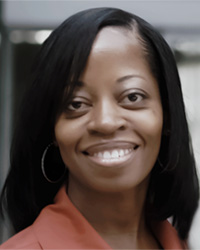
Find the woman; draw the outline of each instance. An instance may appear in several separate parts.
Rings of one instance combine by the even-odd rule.
[[[35,77],[23,103],[11,150],[11,168],[2,193],[1,200],[10,217],[15,229],[19,233],[2,245],[2,249],[10,248],[17,249],[135,249],[182,249],[186,247],[186,242],[194,214],[198,205],[199,189],[195,166],[185,114],[180,82],[172,52],[164,40],[148,23],[136,16],[118,9],[108,8],[100,8],[83,11],[72,16],[57,28],[44,43],[35,66]],[[172,217],[173,227],[166,219]]]

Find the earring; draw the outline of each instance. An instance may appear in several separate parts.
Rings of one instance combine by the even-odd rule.
[[[164,167],[159,158],[158,156],[157,161],[160,167],[164,169]]]
[[[60,153],[59,148],[54,145],[54,143],[50,143],[45,149],[42,156],[41,161],[41,166],[42,172],[47,181],[51,183],[57,183],[61,181],[65,175],[66,171],[66,167],[63,162]],[[48,151],[48,155],[47,153]]]

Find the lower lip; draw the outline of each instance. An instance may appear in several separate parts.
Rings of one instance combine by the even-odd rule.
[[[131,159],[135,156],[136,150],[131,151],[129,154],[128,154],[122,157],[110,159],[106,159],[98,157],[92,156],[87,156],[89,155],[85,156],[88,157],[91,161],[100,166],[105,167],[120,167],[127,163],[128,161],[133,160]]]

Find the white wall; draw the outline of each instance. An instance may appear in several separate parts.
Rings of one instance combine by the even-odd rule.
[[[108,6],[121,8],[141,16],[148,21],[157,26],[187,28],[200,28],[200,1],[194,1],[190,0],[186,1],[178,0],[167,0],[169,1],[161,0],[145,0],[147,1],[139,0],[136,1],[132,0],[127,1],[125,0],[117,1],[119,0],[107,1],[103,0],[79,1],[74,0],[72,1],[65,0],[65,1],[31,0],[18,1],[16,0],[5,0],[3,3],[3,19],[6,25],[11,26],[19,26],[32,27],[36,26],[40,27],[42,26],[53,27],[65,19],[70,15],[76,12],[87,8]]]

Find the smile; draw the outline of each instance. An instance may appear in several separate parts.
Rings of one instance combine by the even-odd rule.
[[[100,152],[96,153],[95,152],[92,156],[104,159],[105,160],[118,159],[124,157],[126,155],[130,154],[133,150],[133,148],[128,148],[130,149],[115,149],[108,151],[107,150],[105,151]]]
[[[110,167],[114,167],[117,165],[121,165],[121,164],[126,162],[127,161],[135,155],[135,151],[137,150],[138,146],[129,144],[123,146],[117,145],[117,147],[112,147],[112,148],[108,145],[99,146],[95,147],[83,152],[90,160],[99,165]]]

